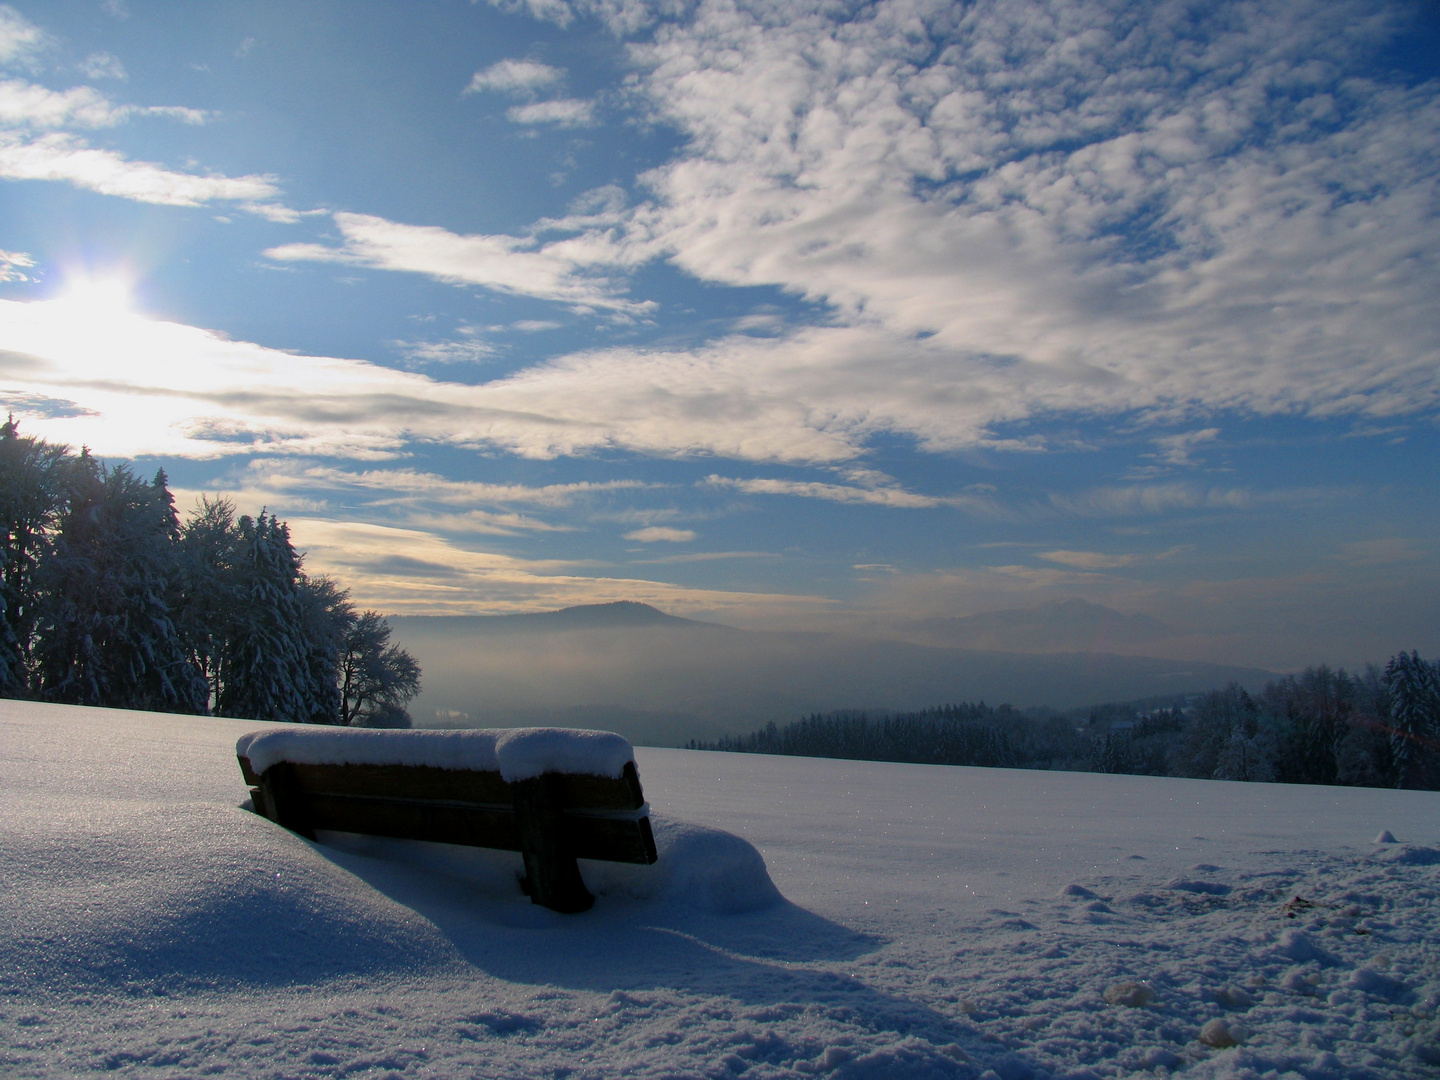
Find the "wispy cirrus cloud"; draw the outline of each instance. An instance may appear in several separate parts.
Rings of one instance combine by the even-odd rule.
[[[1133,554],[1111,554],[1098,552],[1063,550],[1036,553],[1038,558],[1065,566],[1088,571],[1115,569],[1131,566],[1143,561],[1141,556]]]
[[[0,129],[0,179],[60,181],[101,194],[160,205],[195,207],[217,202],[252,204],[254,212],[268,212],[271,207],[259,205],[280,197],[281,193],[275,176],[202,176],[174,171],[154,163],[132,160],[115,151],[92,148],[83,141],[65,133],[55,132],[31,139]]]
[[[668,542],[673,543],[683,543],[695,540],[698,534],[693,530],[676,528],[664,526],[650,526],[625,533],[623,538],[644,543]]]
[[[1049,502],[1056,509],[1085,516],[1115,516],[1156,515],[1199,510],[1246,510],[1266,506],[1286,505],[1299,506],[1333,503],[1355,495],[1354,490],[1337,487],[1302,487],[1261,491],[1245,486],[1206,486],[1185,482],[1145,483],[1095,488],[1072,495],[1051,495]]]
[[[328,466],[312,465],[297,467],[272,462],[251,467],[250,475],[276,491],[341,491],[369,493],[368,503],[374,504],[411,500],[447,505],[522,504],[549,508],[566,507],[586,499],[649,488],[656,485],[638,480],[586,481],[535,486],[452,480],[438,474],[406,469],[373,469],[356,472]]]
[[[333,216],[343,242],[338,246],[304,243],[282,245],[265,251],[266,257],[283,262],[327,262],[422,274],[453,284],[477,285],[500,292],[636,314],[654,305],[620,296],[620,283],[605,272],[613,267],[635,264],[634,253],[617,245],[605,231],[593,229],[578,235],[543,243],[530,236],[457,234],[438,227],[409,225],[370,215],[341,212]]]
[[[138,117],[159,117],[189,124],[203,124],[207,118],[205,111],[179,106],[139,106],[115,103],[88,85],[57,91],[20,79],[0,80],[0,179],[63,182],[98,193],[151,204],[193,207],[219,202],[236,203],[241,210],[286,223],[298,220],[301,215],[277,202],[281,196],[277,178],[268,175],[228,176],[180,172],[152,162],[136,161],[117,151],[92,147],[71,129],[113,128]]]
[[[957,499],[919,494],[896,487],[861,487],[820,482],[762,478],[741,479],[710,475],[705,482],[708,486],[734,489],[743,493],[811,498],[843,503],[883,506],[895,508],[930,508],[947,505],[957,505]],[[962,498],[959,503],[970,501]]]
[[[1197,447],[1217,440],[1221,429],[1212,427],[1208,428],[1158,437],[1152,440],[1157,449],[1156,458],[1164,464],[1174,466],[1192,467],[1201,463],[1194,455]]]
[[[593,123],[594,103],[588,100],[565,98],[525,104],[508,109],[506,115],[514,123],[530,125],[549,124],[561,127],[576,127],[587,126]]]
[[[207,117],[203,110],[174,106],[146,106],[118,105],[91,87],[81,86],[58,92],[23,80],[0,80],[0,125],[38,130],[68,127],[101,128],[116,126],[135,117],[152,116],[174,119],[191,124],[203,124]]]
[[[26,271],[35,267],[35,261],[28,253],[20,252],[13,252],[0,250],[0,282],[21,281],[31,280]]]
[[[56,90],[21,79],[0,79],[0,179],[63,182],[104,195],[159,205],[195,207],[218,202],[234,204],[243,211],[286,223],[297,221],[301,215],[279,203],[281,193],[277,178],[267,175],[230,176],[181,172],[153,162],[133,160],[117,150],[95,148],[75,131],[113,128],[137,118],[156,117],[194,125],[207,122],[206,111],[183,106],[147,106],[118,103],[88,85]],[[0,5],[0,64],[33,68],[40,54],[52,44],[48,35],[7,5]],[[80,65],[90,78],[124,79],[126,74],[118,59],[107,53],[94,53]]]

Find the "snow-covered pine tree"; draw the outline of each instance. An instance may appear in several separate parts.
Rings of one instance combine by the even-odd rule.
[[[0,547],[0,697],[11,698],[23,696],[27,689],[26,674],[18,638],[5,615],[10,605],[9,586],[4,575],[6,552]]]
[[[1264,725],[1270,729],[1275,745],[1275,780],[1288,783],[1333,784],[1338,781],[1340,756],[1361,694],[1360,682],[1341,669],[1337,671],[1323,665],[1308,668],[1299,676],[1288,675],[1267,685],[1258,699]]]
[[[219,715],[277,721],[308,722],[313,714],[304,634],[305,612],[301,586],[300,560],[291,545],[287,527],[263,511],[256,519],[243,515],[236,524],[237,541],[233,567],[235,588],[232,594],[233,605],[224,621],[224,648],[219,659],[219,692],[215,709]]]
[[[1394,771],[1389,719],[1389,696],[1385,687],[1381,668],[1368,663],[1361,674],[1352,679],[1355,709],[1346,717],[1346,729],[1336,754],[1337,771],[1336,782],[1345,785],[1377,787],[1392,786]]]
[[[1392,779],[1396,787],[1432,789],[1440,788],[1440,664],[1430,664],[1413,651],[1408,654],[1403,652],[1391,658],[1384,671],[1382,681],[1387,692],[1391,726],[1390,733]]]
[[[1254,739],[1259,729],[1259,709],[1248,693],[1234,681],[1223,689],[1207,693],[1195,704],[1193,716],[1175,750],[1171,766],[1172,775],[1200,778],[1230,778],[1222,773],[1222,758],[1238,730],[1244,740]],[[1224,768],[1228,769],[1234,762],[1233,752],[1227,759]]]
[[[355,616],[347,592],[327,576],[308,577],[301,574],[301,598],[304,615],[302,628],[305,645],[305,666],[307,677],[304,692],[310,712],[309,720],[313,723],[334,724],[343,723],[343,697],[340,687],[343,644]]]
[[[180,599],[175,611],[176,622],[190,662],[206,677],[208,703],[213,711],[217,706],[222,686],[222,660],[226,649],[229,624],[239,604],[235,566],[238,555],[239,535],[232,504],[226,499],[203,496],[182,526],[177,554]]]
[[[64,505],[66,471],[73,459],[65,446],[52,447],[43,440],[22,436],[12,414],[0,428],[0,697],[26,696],[31,682],[31,657],[37,611],[35,571],[48,548],[50,533]]]
[[[109,469],[83,452],[70,476],[68,504],[50,552],[37,570],[37,589],[41,602],[36,631],[35,664],[42,696],[50,701],[169,712],[205,712],[205,681],[189,661],[169,611],[174,594],[178,525],[163,469],[148,486],[122,465]]]

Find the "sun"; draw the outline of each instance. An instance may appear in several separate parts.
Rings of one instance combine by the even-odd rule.
[[[94,317],[111,317],[134,315],[132,284],[126,276],[114,274],[103,276],[78,275],[68,278],[65,288],[59,299],[79,314]]]

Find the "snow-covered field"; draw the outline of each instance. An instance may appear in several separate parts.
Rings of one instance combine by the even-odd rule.
[[[1294,787],[637,750],[641,777],[657,818],[661,860],[654,868],[585,868],[600,901],[589,914],[563,917],[531,905],[513,886],[519,857],[338,837],[313,845],[248,812],[233,743],[255,723],[0,702],[0,1075],[16,1077],[109,1073],[162,1077],[994,1077],[1128,1076],[1390,1078],[1440,1074],[1440,794]],[[1385,829],[1401,843],[1371,843]]]

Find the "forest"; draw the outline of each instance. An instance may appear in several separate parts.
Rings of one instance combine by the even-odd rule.
[[[1395,655],[1382,669],[1371,665],[1358,675],[1321,666],[1275,680],[1254,696],[1237,685],[1173,700],[1104,705],[1066,712],[971,703],[947,705],[918,712],[874,716],[853,712],[814,715],[784,726],[771,725],[747,735],[689,744],[692,749],[937,764],[1084,771],[1229,780],[1440,790],[1440,667],[1413,652]]]
[[[163,468],[147,483],[123,464],[110,466],[88,453],[21,434],[12,415],[0,431],[0,697],[139,710],[370,727],[409,727],[405,703],[419,691],[421,669],[412,655],[390,642],[390,627],[376,611],[356,611],[344,587],[325,575],[307,575],[284,522],[266,513],[239,516],[228,500],[205,497],[183,521],[177,512]]]

